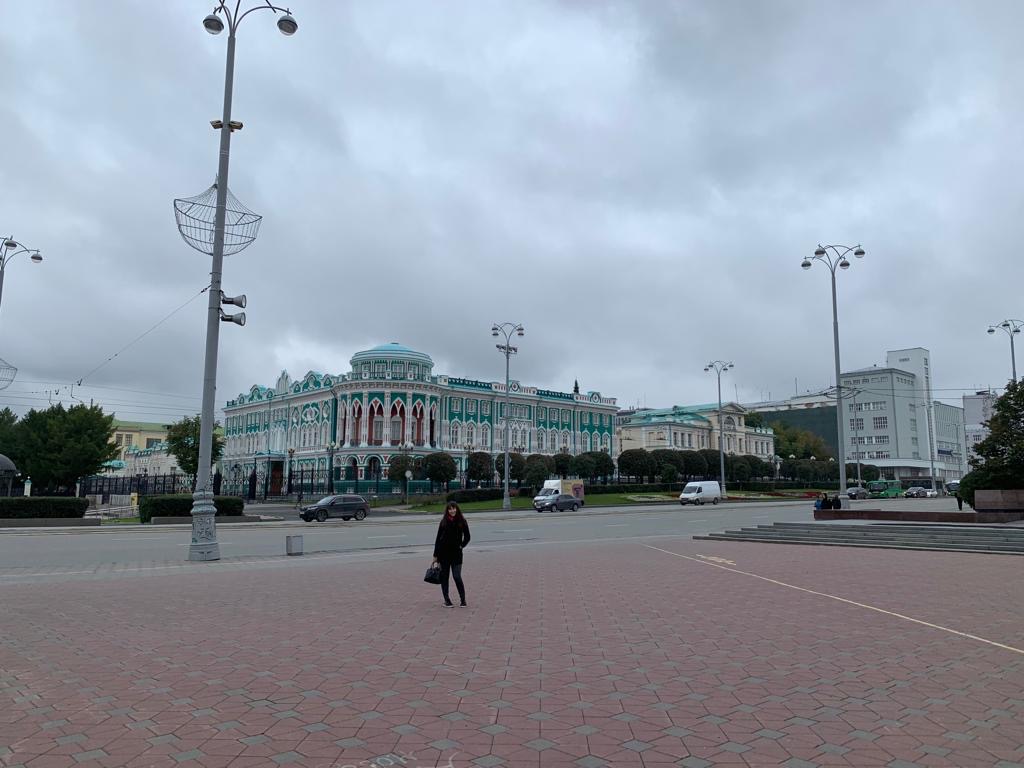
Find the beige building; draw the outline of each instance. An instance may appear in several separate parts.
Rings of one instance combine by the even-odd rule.
[[[119,450],[119,459],[124,460],[126,453],[131,449],[152,449],[166,441],[169,425],[154,423],[115,420],[114,425],[115,429],[112,440]]]
[[[717,404],[691,406],[676,406],[666,409],[636,409],[621,411],[616,415],[616,456],[622,451],[636,448],[682,450],[719,449],[719,425]],[[752,455],[766,460],[775,454],[773,429],[747,426],[745,419],[748,410],[738,403],[730,402],[722,404],[724,451],[728,454]]]

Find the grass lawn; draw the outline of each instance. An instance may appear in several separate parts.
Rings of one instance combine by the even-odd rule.
[[[140,524],[140,517],[131,517],[129,518],[107,519],[101,519],[101,525],[110,525],[133,524]]]

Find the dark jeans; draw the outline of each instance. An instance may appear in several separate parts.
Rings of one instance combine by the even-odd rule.
[[[462,603],[466,603],[465,588],[461,575],[462,563],[455,564],[441,561],[441,587],[444,599],[446,603],[451,602],[449,594],[449,572],[453,578]]]

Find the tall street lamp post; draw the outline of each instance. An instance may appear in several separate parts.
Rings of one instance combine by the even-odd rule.
[[[503,510],[511,510],[511,505],[509,487],[509,460],[511,412],[510,405],[510,357],[518,352],[518,348],[511,345],[511,339],[513,335],[524,336],[524,330],[522,325],[509,322],[494,324],[491,329],[493,337],[505,336],[505,344],[497,344],[496,348],[503,353],[506,359],[505,398],[506,402],[504,436],[504,490],[502,506]]]
[[[854,246],[832,245],[823,246],[819,244],[812,257],[802,260],[801,267],[806,270],[811,268],[813,261],[819,261],[827,266],[831,274],[831,284],[833,319],[834,363],[835,370],[837,434],[840,475],[840,492],[845,492],[847,484],[842,406],[843,398],[842,394],[836,282],[836,268],[845,270],[851,267],[847,255],[851,253],[857,258],[862,258],[866,253],[860,245]]]
[[[8,263],[14,258],[24,253],[29,255],[29,257],[33,263],[39,263],[44,259],[38,249],[32,249],[13,239],[13,237],[7,237],[0,240],[0,302],[2,302],[2,295],[5,271]]]
[[[210,278],[199,454],[196,489],[193,495],[192,536],[188,559],[194,561],[220,560],[211,482],[212,446],[216,389],[216,375],[220,320],[245,326],[245,314],[226,315],[221,308],[222,303],[245,308],[245,296],[227,298],[220,287],[224,254],[237,253],[255,241],[261,217],[244,207],[229,193],[228,182],[231,132],[242,129],[242,123],[231,119],[236,34],[239,25],[246,16],[257,10],[270,10],[280,15],[277,20],[278,29],[287,36],[294,34],[298,25],[288,9],[273,5],[269,0],[242,11],[242,1],[219,0],[213,12],[202,21],[206,31],[215,35],[227,28],[229,32],[227,48],[222,118],[210,122],[214,129],[220,131],[219,161],[213,210],[212,237],[209,218],[211,189],[194,198],[174,200],[179,231],[191,246],[213,257]],[[231,221],[227,222],[230,197]]]
[[[264,483],[264,491],[263,498],[266,503],[269,490],[271,454],[271,435],[272,401],[274,396],[274,392],[267,392],[267,402],[266,433],[265,443],[266,461]]]
[[[328,464],[327,468],[329,483],[329,494],[335,494],[334,461],[335,451],[337,450],[338,446],[337,442],[332,441],[327,445],[328,459]]]
[[[1015,358],[1014,335],[1021,333],[1021,329],[1024,328],[1024,321],[1016,319],[1007,319],[994,326],[990,326],[986,332],[991,335],[996,333],[997,328],[1007,334],[1010,342],[1012,377],[1015,383],[1017,379]]]
[[[704,370],[707,372],[714,370],[717,376],[718,392],[718,414],[719,436],[720,472],[720,490],[723,497],[725,496],[725,473],[724,450],[724,425],[722,407],[721,384],[721,377],[722,373],[734,367],[734,363],[717,360],[708,363]]]

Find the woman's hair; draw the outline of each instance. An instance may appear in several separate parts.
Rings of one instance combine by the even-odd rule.
[[[456,501],[448,501],[445,507],[445,514],[443,520],[447,524],[447,514],[448,510],[454,508],[455,512],[453,518],[456,523],[461,526],[466,522],[461,509]]]

